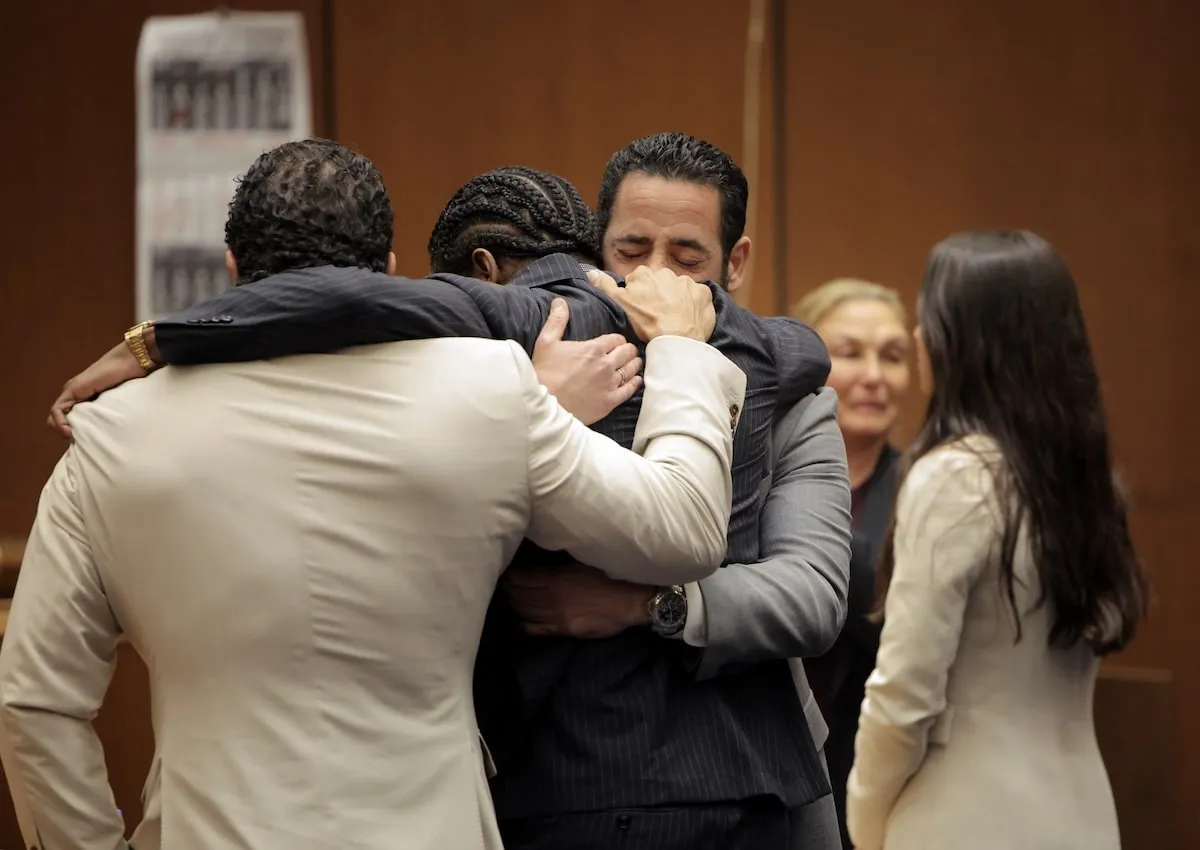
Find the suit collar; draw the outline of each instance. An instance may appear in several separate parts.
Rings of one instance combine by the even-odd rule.
[[[585,266],[567,254],[555,253],[538,259],[530,264],[511,280],[510,285],[537,287],[574,280],[587,284],[586,271],[595,268],[594,266]]]

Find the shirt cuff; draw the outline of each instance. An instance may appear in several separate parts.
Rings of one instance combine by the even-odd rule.
[[[692,582],[684,585],[684,589],[687,602],[687,618],[683,629],[674,636],[683,639],[688,645],[699,648],[704,648],[707,644],[707,628],[705,606],[702,592],[698,583]]]

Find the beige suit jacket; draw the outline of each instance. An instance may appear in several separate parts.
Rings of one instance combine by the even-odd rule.
[[[847,823],[856,850],[1119,850],[1120,842],[1113,798],[1094,732],[1092,702],[1098,662],[1086,644],[1062,650],[1047,646],[1054,606],[1036,605],[1041,589],[1028,540],[1022,534],[1014,563],[1016,600],[1023,614],[1021,639],[1018,643],[1012,611],[1001,585],[995,553],[1000,543],[1001,510],[992,470],[1000,461],[994,442],[975,437],[930,453],[914,465],[898,497],[894,573],[885,604],[885,620],[876,667],[868,681],[848,788]]]
[[[109,684],[117,639],[126,634],[147,663],[151,679],[157,774],[148,778],[147,816],[131,840],[138,850],[359,850],[500,848],[473,712],[472,670],[484,616],[497,579],[524,536],[604,568],[614,577],[653,583],[681,583],[707,576],[723,559],[731,496],[732,411],[741,405],[745,376],[711,347],[688,340],[662,337],[648,346],[645,399],[634,442],[642,458],[581,426],[538,385],[528,357],[514,343],[463,339],[398,343],[266,362],[165,370],[77,408],[71,418],[76,438],[44,490],[0,656],[0,713],[7,736],[5,770],[44,850],[115,850],[126,845],[91,721]]]

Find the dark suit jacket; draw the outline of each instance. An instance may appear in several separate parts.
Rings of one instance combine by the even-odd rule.
[[[514,339],[531,353],[555,296],[567,299],[571,312],[566,338],[581,339],[618,331],[643,348],[618,305],[588,284],[579,264],[562,254],[535,261],[507,288],[455,276],[413,281],[352,269],[321,268],[290,272],[235,289],[169,320],[156,324],[156,341],[167,362],[179,364],[244,360],[332,350],[350,345],[445,336],[476,336]],[[722,290],[713,286],[718,323],[710,342],[747,373],[747,392],[735,440],[729,559],[744,564],[758,560],[758,517],[769,471],[767,447],[773,422],[799,400],[824,383],[829,361],[820,339],[807,327],[788,319],[762,319],[734,304]],[[510,753],[520,746],[574,653],[583,648],[591,654],[607,652],[596,642],[522,639],[508,620],[506,606],[494,604],[481,644],[476,680],[480,722],[503,774]],[[789,784],[791,801],[818,796],[825,783],[800,709],[786,716],[796,698],[785,663],[757,684],[757,699],[782,687],[779,720],[745,706],[731,711],[758,716],[760,746],[774,762],[804,760],[776,784]],[[727,799],[754,793],[775,793],[775,788],[742,790],[741,773],[772,772],[752,760],[729,771],[694,771],[712,787],[692,794]],[[641,394],[593,427],[625,445],[631,445]],[[719,757],[702,751],[711,735],[702,725],[725,708],[697,712],[698,720],[678,733],[691,741],[682,750],[709,764]],[[625,682],[635,678],[626,661],[631,655],[615,638],[613,648],[591,665],[598,674]],[[655,639],[636,649],[662,657],[675,669],[696,652],[678,642]],[[741,699],[715,685],[703,685],[707,700],[722,703]],[[669,674],[663,668],[652,672],[643,664],[641,690],[662,691],[649,680]],[[517,560],[545,559],[546,555],[525,546]],[[504,656],[517,658],[515,682],[505,673]],[[616,777],[616,785],[628,789],[635,778]],[[708,748],[719,754],[730,744],[729,740]],[[748,701],[754,683],[745,679]],[[636,704],[645,704],[644,695],[633,695]]]
[[[847,622],[832,649],[824,656],[806,661],[806,667],[829,728],[825,751],[844,847],[851,847],[845,821],[846,787],[854,756],[854,742],[867,679],[874,668],[881,627],[866,618],[875,608],[876,592],[875,587],[876,565],[893,509],[898,485],[897,477],[899,453],[889,445],[884,450],[871,477],[861,485],[857,494],[858,505],[853,528]]]

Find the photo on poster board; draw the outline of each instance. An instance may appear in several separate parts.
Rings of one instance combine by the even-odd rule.
[[[144,24],[137,53],[137,204],[135,309],[138,321],[159,319],[217,295],[232,285],[225,268],[224,224],[236,181],[262,152],[288,141],[312,136],[311,91],[303,18],[299,12],[259,13],[225,11],[194,15],[149,18]]]

